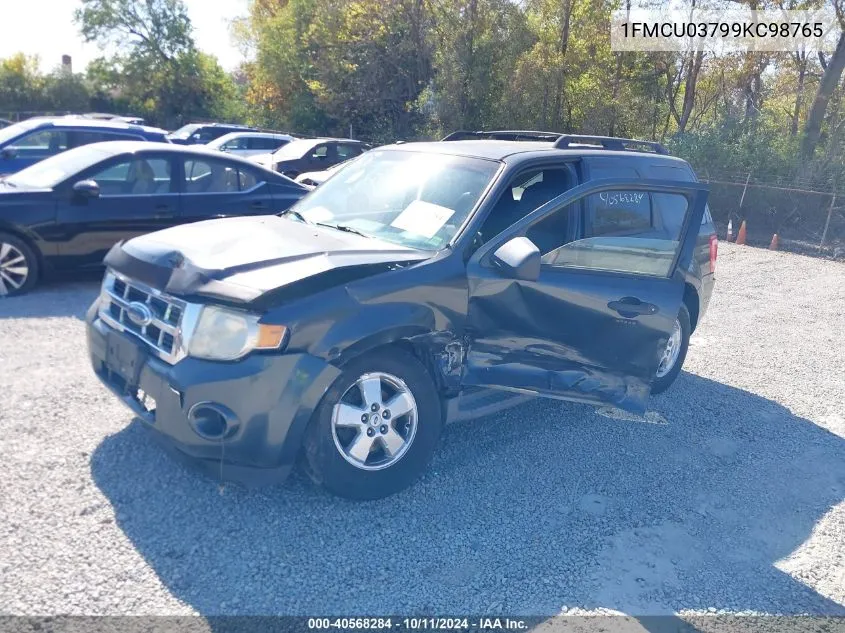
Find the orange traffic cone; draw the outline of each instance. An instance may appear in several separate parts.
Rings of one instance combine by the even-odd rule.
[[[747,221],[743,220],[739,229],[735,243],[738,245],[742,245],[746,244],[746,235],[747,231],[746,226],[746,222]]]
[[[778,236],[775,232],[771,241],[769,248],[769,250],[778,250],[779,240]]]

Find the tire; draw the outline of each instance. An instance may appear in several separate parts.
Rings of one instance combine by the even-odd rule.
[[[32,289],[37,282],[40,271],[39,260],[33,248],[25,241],[12,234],[0,232],[0,298],[23,294]]]
[[[676,321],[676,327],[680,327],[680,346],[673,362],[667,371],[665,367],[662,368],[665,372],[661,374],[661,367],[659,365],[657,375],[652,384],[651,394],[658,394],[667,390],[674,382],[678,376],[682,368],[687,353],[691,331],[691,326],[689,313],[686,305],[682,302]]]
[[[300,175],[299,172],[295,171],[286,171],[281,174],[293,180]]]
[[[304,442],[306,469],[315,482],[338,496],[358,500],[378,499],[391,495],[411,485],[426,468],[436,448],[442,429],[442,420],[440,398],[426,369],[414,356],[397,347],[370,353],[350,362],[324,396],[311,421]],[[394,412],[388,409],[392,401],[395,407]],[[409,413],[398,413],[407,408]]]

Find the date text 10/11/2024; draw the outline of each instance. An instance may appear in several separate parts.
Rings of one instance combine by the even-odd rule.
[[[427,630],[460,631],[483,629],[484,630],[526,630],[529,626],[524,620],[500,617],[464,618],[408,617],[399,618],[391,617],[378,617],[368,618],[364,617],[338,618],[308,618],[307,624],[308,630],[369,630],[373,631],[384,630]]]

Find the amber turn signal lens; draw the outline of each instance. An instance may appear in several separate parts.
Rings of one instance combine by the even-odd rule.
[[[287,331],[286,326],[282,325],[258,324],[258,338],[256,348],[261,349],[272,349],[279,348],[284,341]]]

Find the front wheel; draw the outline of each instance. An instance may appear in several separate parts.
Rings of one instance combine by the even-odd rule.
[[[656,394],[664,392],[673,384],[680,372],[688,349],[691,330],[690,318],[686,305],[682,304],[666,346],[662,352],[655,379],[652,385],[651,393]]]
[[[39,272],[38,268],[39,262],[35,253],[29,245],[15,235],[0,232],[0,297],[22,294],[30,290],[36,283]]]
[[[439,396],[425,368],[414,356],[400,349],[389,349],[366,355],[349,363],[326,394],[315,412],[305,439],[306,466],[312,479],[333,493],[350,499],[377,499],[398,492],[411,484],[423,471],[432,457],[441,433],[442,423]]]

